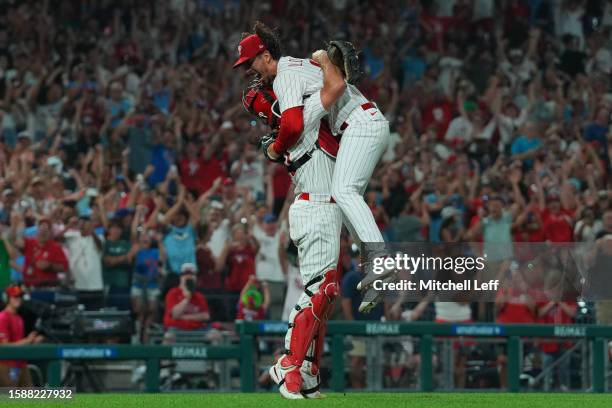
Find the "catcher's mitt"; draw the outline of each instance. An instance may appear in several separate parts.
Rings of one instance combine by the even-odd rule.
[[[268,153],[268,149],[270,145],[274,142],[278,134],[275,130],[262,136],[259,142],[259,145],[262,150],[264,155],[267,160],[274,162],[282,163],[284,162],[284,158],[282,155],[276,159],[271,158]]]
[[[347,41],[338,41],[334,40],[329,42],[327,49],[327,53],[330,61],[341,69],[346,79],[349,84],[354,84],[359,81],[361,74],[360,66],[357,51],[352,43]]]

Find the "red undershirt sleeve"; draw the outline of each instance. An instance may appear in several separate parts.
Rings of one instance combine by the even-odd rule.
[[[274,152],[279,155],[282,155],[298,141],[302,133],[304,127],[303,110],[303,106],[297,106],[286,110],[281,114],[279,135],[271,146]]]

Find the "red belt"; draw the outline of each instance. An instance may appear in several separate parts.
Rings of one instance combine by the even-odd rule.
[[[364,110],[373,109],[371,108],[376,108],[376,104],[375,106],[374,103],[370,102],[369,102],[362,104],[360,107]],[[344,131],[348,126],[348,124],[349,123],[345,122],[340,126],[340,131]]]
[[[316,200],[311,200],[310,198],[310,194],[308,193],[300,193],[297,198],[298,200],[313,201],[318,201]],[[323,201],[321,202],[336,203],[333,197],[332,198],[330,195],[329,200]]]

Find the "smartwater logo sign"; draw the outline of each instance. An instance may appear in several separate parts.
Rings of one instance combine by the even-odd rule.
[[[371,323],[366,325],[366,334],[376,335],[383,334],[387,334],[392,335],[400,333],[398,324],[389,324]]]
[[[288,323],[282,322],[280,323],[263,323],[259,324],[259,329],[260,333],[279,333],[283,334],[287,332]]]
[[[117,349],[113,347],[106,347],[102,348],[58,348],[58,354],[60,358],[69,359],[99,359],[112,358],[117,356]]]
[[[455,335],[466,336],[500,336],[505,334],[505,330],[503,326],[491,325],[482,326],[478,325],[460,326],[457,325],[452,327],[452,330]]]
[[[180,346],[176,346],[172,348],[172,358],[207,358],[207,347],[192,347]]]

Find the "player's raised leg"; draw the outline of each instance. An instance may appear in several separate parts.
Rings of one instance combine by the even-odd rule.
[[[377,109],[371,111],[361,111],[356,114],[356,119],[362,119],[348,125],[343,135],[335,166],[332,184],[332,192],[336,201],[342,209],[345,224],[349,229],[354,240],[359,244],[362,252],[365,248],[360,244],[377,243],[377,248],[370,248],[367,260],[362,253],[362,267],[367,270],[367,265],[373,256],[384,256],[383,238],[370,209],[363,198],[363,193],[372,176],[373,172],[388,144],[389,129],[387,120],[370,120],[366,115],[379,114]],[[389,270],[378,276],[369,272],[358,285],[358,289],[364,291],[364,298],[360,306],[360,312],[367,312],[373,309],[382,299],[382,294],[372,288],[373,282],[378,279],[389,281],[394,279],[395,270]]]
[[[389,127],[387,121],[368,121],[362,123],[350,124],[343,135],[335,165],[332,183],[332,194],[346,218],[352,226],[358,239],[363,243],[374,242],[383,242],[383,238],[370,209],[364,199],[362,193],[369,182],[375,168],[388,145]]]

